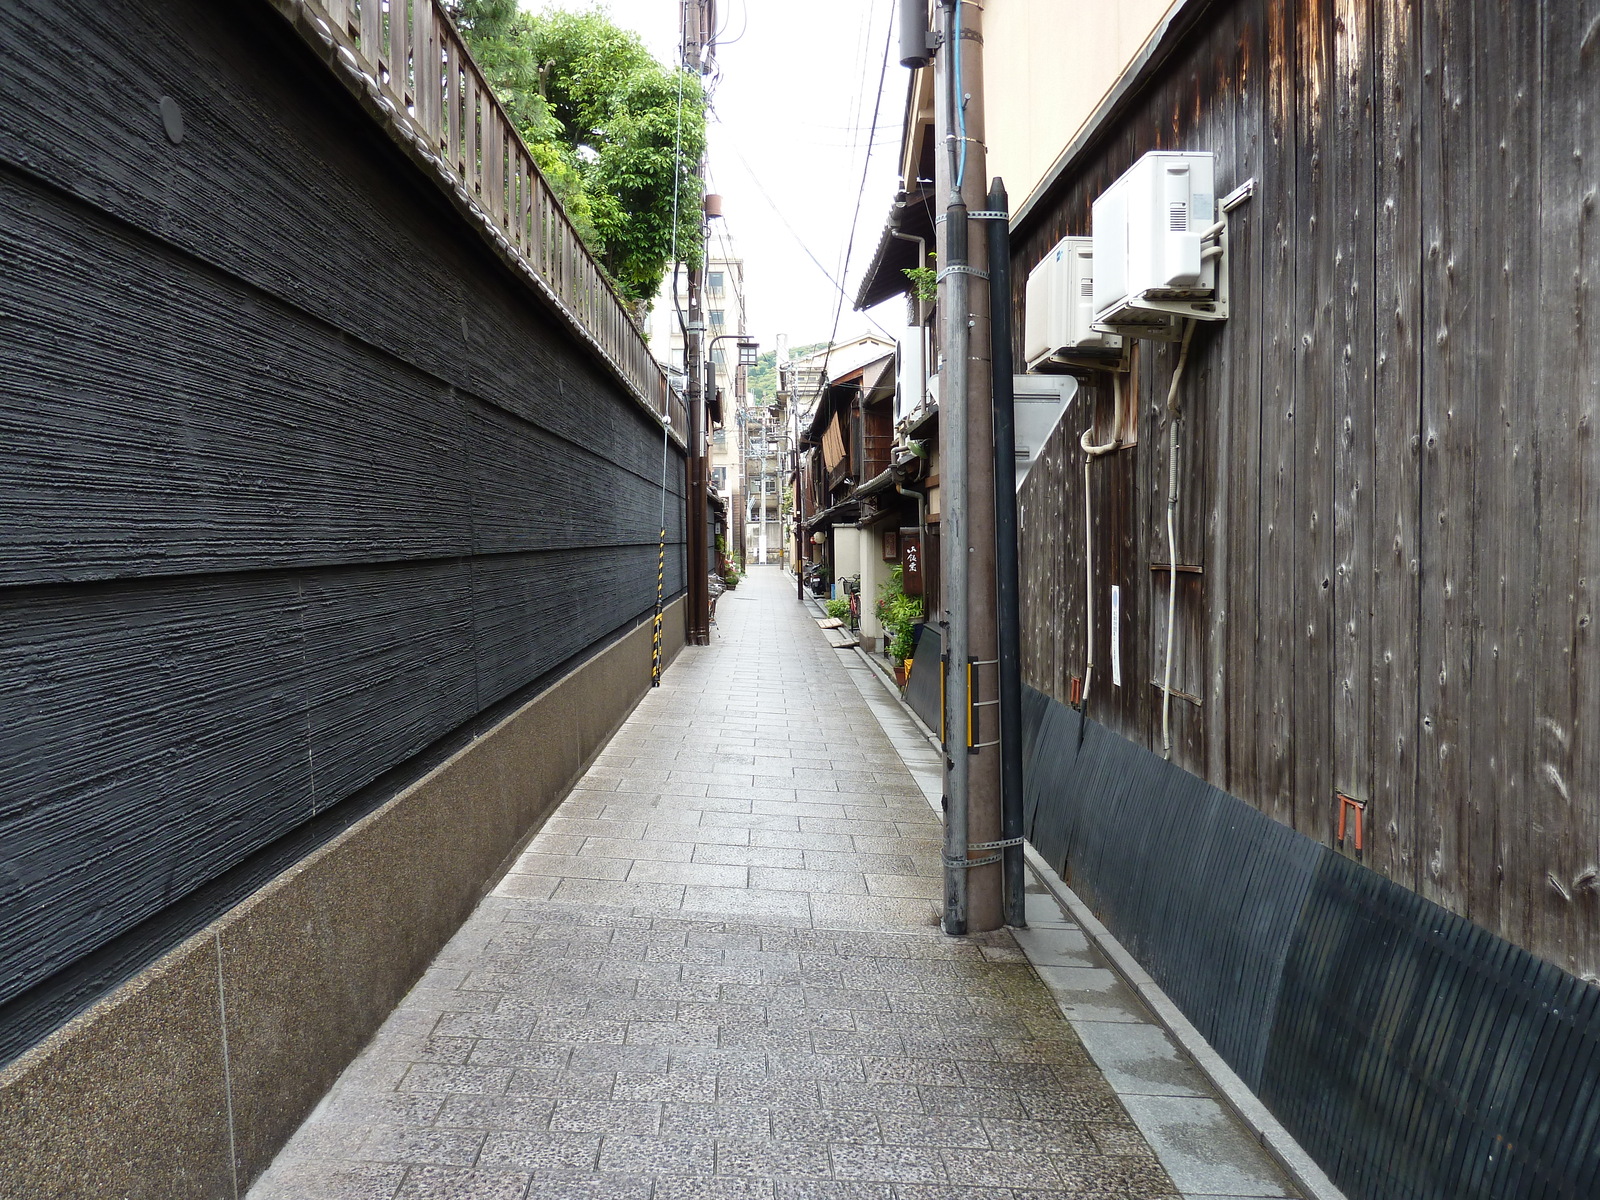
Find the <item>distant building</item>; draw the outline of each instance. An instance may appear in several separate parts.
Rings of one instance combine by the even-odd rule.
[[[729,537],[725,535],[729,554],[744,557],[745,522],[738,519],[738,513],[745,507],[743,415],[746,408],[746,370],[737,365],[738,357],[733,336],[745,332],[744,261],[738,257],[707,259],[702,303],[707,324],[706,339],[715,368],[714,401],[720,396],[721,404],[712,406],[722,417],[712,425],[710,471],[712,485],[727,507]],[[666,368],[675,387],[686,387],[683,325],[688,309],[687,271],[681,270],[666,279],[648,321],[647,337],[652,353]]]

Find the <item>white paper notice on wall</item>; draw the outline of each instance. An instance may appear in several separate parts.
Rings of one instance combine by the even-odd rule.
[[[1120,588],[1114,585],[1111,590],[1110,651],[1113,686],[1122,687],[1120,656]]]

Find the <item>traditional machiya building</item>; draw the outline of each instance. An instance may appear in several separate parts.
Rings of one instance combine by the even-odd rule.
[[[874,605],[891,569],[900,563],[900,535],[906,511],[915,512],[914,499],[895,491],[890,470],[896,385],[894,345],[887,340],[867,335],[795,362],[796,375],[807,374],[814,380],[810,397],[802,397],[798,439],[797,519],[804,570],[819,596],[859,596],[859,626],[864,643],[877,649],[883,634]]]
[[[1600,350],[1590,330],[1598,270],[1595,9],[1576,0],[1418,5],[1407,0],[1210,0],[1089,6],[999,0],[984,6],[982,42],[988,168],[1009,190],[1011,349],[1020,375],[1071,380],[1059,418],[1037,446],[1019,490],[1028,835],[1270,1109],[1351,1197],[1593,1195],[1600,1157],[1600,652],[1589,632],[1600,543],[1591,533]],[[868,305],[912,289],[904,275],[935,242],[936,90],[931,66],[911,73],[904,124],[901,194],[858,299]],[[935,401],[940,353],[930,304],[912,301],[899,362],[926,365]]]

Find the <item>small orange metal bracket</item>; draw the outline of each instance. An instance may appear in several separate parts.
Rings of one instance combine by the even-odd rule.
[[[1363,837],[1364,815],[1367,803],[1337,791],[1335,795],[1339,805],[1339,812],[1337,830],[1337,841],[1340,851],[1344,850],[1346,840],[1347,818],[1353,815],[1354,856],[1358,862],[1363,861]]]

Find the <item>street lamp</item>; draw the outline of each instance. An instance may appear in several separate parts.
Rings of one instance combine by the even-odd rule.
[[[726,334],[713,337],[708,345],[708,354],[713,353],[716,342],[737,339],[738,345],[738,360],[736,365],[743,367],[753,367],[757,365],[757,357],[759,349],[759,342],[750,338],[745,334]]]

